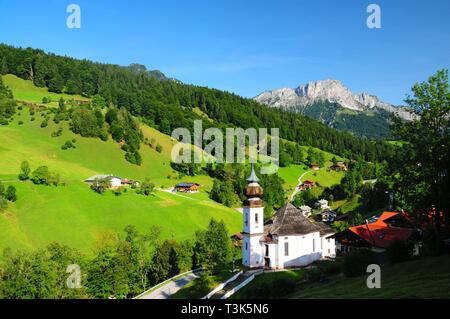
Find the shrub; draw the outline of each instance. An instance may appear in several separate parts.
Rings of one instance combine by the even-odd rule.
[[[63,132],[63,128],[61,127],[59,127],[57,131],[52,132],[51,135],[53,137],[57,137],[61,136]]]
[[[328,275],[333,275],[338,274],[341,272],[342,268],[342,262],[335,260],[336,261],[326,260],[324,261],[320,261],[318,265],[318,267],[323,274]]]
[[[19,121],[18,124],[19,125],[23,125],[24,124],[23,121]]]
[[[388,247],[387,248],[386,253],[388,258],[391,263],[397,263],[409,260],[411,256],[411,250],[403,241],[397,240],[396,240]]]
[[[163,148],[160,144],[157,144],[156,149],[157,152],[160,153],[162,152]]]
[[[7,200],[13,202],[17,201],[16,188],[14,186],[10,185],[9,185],[6,191],[5,196]]]
[[[343,264],[343,273],[348,277],[354,277],[365,274],[367,270],[367,266],[374,263],[375,257],[373,252],[368,249],[361,249],[351,252],[344,257]]]
[[[48,121],[46,118],[43,122],[42,120],[40,127],[43,128],[47,127],[48,125]]]
[[[113,189],[112,191],[115,196],[119,196],[122,195],[122,194],[124,190],[123,188],[116,188],[118,189]]]
[[[30,120],[32,122],[36,121],[35,120],[35,117],[31,117]]]
[[[30,175],[31,170],[28,162],[27,161],[23,161],[21,164],[21,171],[18,177],[19,177],[19,180],[24,181],[28,180],[30,178],[29,174]]]
[[[76,146],[71,142],[73,141],[67,141],[61,148],[62,150],[66,150],[72,148],[76,148]]]
[[[39,166],[32,174],[31,180],[34,184],[41,185],[49,185],[51,177],[50,171],[49,170],[47,166]]]

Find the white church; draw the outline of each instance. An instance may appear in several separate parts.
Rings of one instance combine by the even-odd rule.
[[[305,266],[315,261],[328,257],[333,258],[336,252],[335,240],[329,237],[334,234],[332,229],[325,224],[311,221],[290,203],[276,212],[270,220],[264,223],[264,204],[262,198],[263,190],[253,168],[251,174],[247,180],[248,184],[245,191],[247,198],[244,204],[243,215],[243,265],[250,268],[280,269]]]

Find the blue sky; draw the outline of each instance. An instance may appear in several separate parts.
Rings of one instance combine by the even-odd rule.
[[[439,68],[450,68],[450,0],[419,1],[395,0],[382,1],[378,0],[319,0],[315,1],[289,0],[268,1],[264,0],[185,0],[181,1],[171,0],[160,1],[138,0],[48,0],[44,1],[0,0],[0,41],[17,46],[41,48],[54,53],[103,62],[125,65],[135,62],[144,64],[151,69],[157,69],[184,82],[227,90],[250,98],[265,90],[283,87],[295,87],[302,83],[329,78],[339,79],[355,92],[365,91],[391,103],[400,104],[414,83],[425,79]],[[66,7],[72,3],[80,4],[82,28],[77,30],[66,28]],[[367,29],[367,7],[371,2],[381,5],[382,29]]]

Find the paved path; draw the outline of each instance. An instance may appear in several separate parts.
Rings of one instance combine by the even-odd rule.
[[[161,287],[153,291],[146,295],[140,297],[139,299],[170,299],[173,294],[174,294],[189,283],[199,277],[198,274],[192,273],[187,275],[173,281],[169,282]]]
[[[290,202],[292,202],[294,199],[297,193],[300,191],[299,186],[301,186],[303,182],[302,183],[302,178],[307,174],[312,172],[313,171],[308,171],[304,173],[299,177],[298,181],[298,185],[295,188],[293,193],[292,194],[290,198]]]

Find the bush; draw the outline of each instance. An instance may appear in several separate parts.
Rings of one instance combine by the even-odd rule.
[[[365,274],[367,270],[367,266],[374,263],[375,258],[374,254],[371,250],[367,249],[361,249],[351,252],[344,257],[343,266],[343,272],[345,276],[350,277],[354,277]]]
[[[163,148],[160,144],[157,144],[156,149],[157,152],[160,153],[162,152]]]
[[[32,122],[36,121],[35,120],[35,117],[31,117],[30,120]]]
[[[73,141],[67,141],[61,148],[62,150],[66,150],[72,148],[74,148],[75,150],[76,146],[71,142]]]
[[[47,166],[40,166],[42,167],[38,167],[32,174],[31,180],[34,184],[41,185],[48,185],[49,183],[50,178],[50,174],[49,170]]]
[[[397,263],[409,260],[411,256],[411,250],[403,241],[397,240],[393,242],[392,241],[391,245],[387,248],[386,253],[388,258],[391,263]]]
[[[29,163],[27,161],[23,161],[21,164],[21,171],[18,177],[20,181],[25,181],[29,179],[31,177],[29,176],[31,171]]]
[[[325,261],[321,261],[318,263],[318,267],[323,274],[328,275],[333,275],[338,274],[341,272],[342,268],[342,262],[335,260],[336,261],[326,260]]]
[[[42,120],[40,127],[43,128],[47,127],[48,125],[48,121],[46,118],[43,122]]]
[[[9,185],[6,191],[5,196],[7,200],[13,202],[17,201],[16,188],[14,186],[10,185]]]
[[[52,138],[53,137],[57,137],[61,136],[63,132],[63,128],[61,127],[59,127],[57,131],[51,133]]]
[[[118,189],[113,189],[112,191],[115,196],[121,196],[124,191],[124,189],[122,188],[116,188]]]
[[[19,121],[18,124],[19,125],[23,125],[24,124],[23,121]]]

